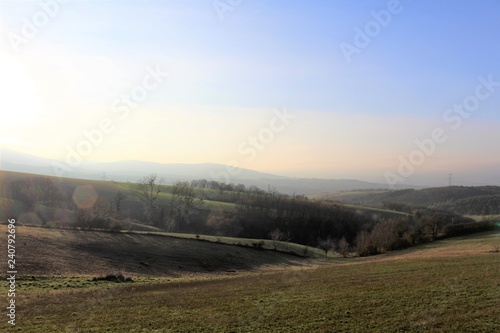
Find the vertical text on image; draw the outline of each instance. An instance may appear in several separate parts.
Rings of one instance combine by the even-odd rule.
[[[16,219],[8,219],[7,244],[7,269],[8,297],[7,316],[9,319],[7,323],[14,326],[16,323],[16,276],[17,272],[16,267],[16,249],[15,245],[16,241],[16,225],[15,227]]]

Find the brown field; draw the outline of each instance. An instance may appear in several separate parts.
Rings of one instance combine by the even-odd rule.
[[[119,273],[134,277],[144,276],[151,277],[181,277],[210,273],[223,274],[262,269],[268,270],[275,266],[306,265],[309,260],[272,251],[258,250],[249,248],[209,242],[156,235],[149,235],[134,233],[119,233],[65,229],[53,229],[21,226],[16,229],[17,268],[20,273],[29,275],[96,276]],[[0,256],[6,259],[6,246],[0,248]],[[1,225],[0,232],[4,235],[8,227]]]
[[[305,259],[274,252],[200,241],[159,236],[19,227],[18,236],[17,325],[10,330],[22,332],[494,332],[500,331],[500,235],[495,232],[439,241],[410,249],[367,258],[353,258]],[[91,277],[118,272],[134,277],[134,283],[92,281]],[[0,289],[2,294],[6,294],[5,282]],[[3,245],[0,256],[7,257]],[[4,330],[6,321],[0,325]]]

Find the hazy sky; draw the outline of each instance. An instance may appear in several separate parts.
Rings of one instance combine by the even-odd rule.
[[[246,168],[292,176],[343,178],[383,181],[395,175],[399,182],[433,173],[445,181],[451,171],[466,184],[471,170],[500,170],[500,34],[500,0],[443,1],[334,1],[205,0],[153,1],[0,1],[0,84],[0,144],[5,148],[65,161],[72,154],[78,154],[86,161],[112,161],[132,159],[170,163],[234,163]],[[491,173],[473,180],[488,183]]]

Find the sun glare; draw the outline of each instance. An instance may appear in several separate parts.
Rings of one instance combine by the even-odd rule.
[[[22,67],[19,62],[9,56],[0,54],[0,73],[3,73],[0,77],[0,92],[1,96],[0,103],[0,112],[1,116],[0,127],[9,127],[15,125],[21,125],[33,121],[38,111],[38,99],[36,93],[36,88],[32,78],[28,74]]]

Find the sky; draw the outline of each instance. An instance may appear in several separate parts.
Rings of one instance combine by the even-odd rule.
[[[281,1],[252,0],[78,1],[65,0],[15,1],[0,0],[0,147],[62,161],[73,168],[90,161],[140,160],[167,163],[220,163],[287,176],[319,178],[349,178],[393,184],[437,182],[448,184],[448,174],[453,173],[455,181],[464,185],[498,183],[500,128],[500,49],[498,30],[500,2],[496,0],[401,1],[353,1],[349,0]]]

